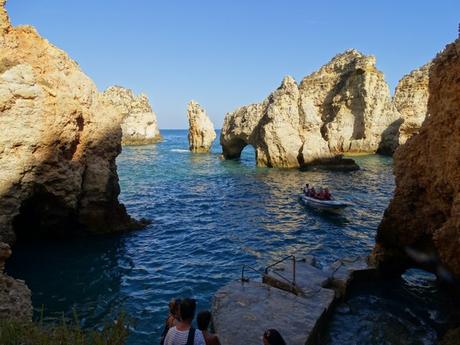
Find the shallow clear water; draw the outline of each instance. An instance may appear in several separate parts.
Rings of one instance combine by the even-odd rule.
[[[48,242],[31,245],[18,243],[7,268],[11,275],[26,280],[33,292],[33,302],[38,312],[43,304],[46,319],[60,317],[62,311],[69,315],[74,307],[86,327],[100,326],[105,318],[114,316],[121,307],[135,319],[130,344],[152,344],[157,342],[170,298],[192,296],[198,299],[198,308],[208,308],[214,292],[229,281],[237,278],[241,273],[241,265],[248,264],[260,268],[288,254],[307,253],[315,255],[322,266],[342,257],[367,254],[373,246],[375,232],[394,187],[390,158],[375,156],[362,156],[355,159],[363,169],[355,172],[305,172],[255,167],[253,149],[244,149],[241,161],[223,161],[220,157],[220,147],[216,141],[211,154],[192,154],[188,152],[187,131],[163,131],[164,141],[156,145],[123,148],[123,152],[117,161],[122,192],[120,198],[132,216],[150,218],[153,223],[144,230],[122,235],[84,239],[67,242]],[[299,201],[300,188],[306,183],[328,186],[337,198],[351,201],[354,205],[340,216],[321,213],[303,206]],[[373,338],[363,333],[358,342],[334,341],[340,332],[340,322],[358,325],[363,315],[333,320],[330,332],[330,344],[359,344],[368,342]],[[379,311],[368,308],[364,311],[366,322],[360,326],[385,322],[388,318],[373,315]],[[414,327],[406,318],[397,316],[387,327]],[[421,323],[421,338],[433,334],[432,326]],[[384,313],[392,313],[393,306],[381,302]],[[436,292],[422,286],[421,291],[429,296]],[[364,306],[374,298],[364,294]],[[417,344],[420,342],[403,342],[400,344]],[[388,344],[381,340],[373,344]]]

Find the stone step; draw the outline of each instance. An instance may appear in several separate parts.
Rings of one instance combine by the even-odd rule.
[[[335,300],[345,295],[351,281],[357,277],[361,279],[369,279],[376,270],[368,267],[366,258],[348,258],[336,261],[328,268],[321,270],[314,266],[314,259],[308,256],[301,260],[296,260],[296,267],[295,284],[291,283],[293,276],[293,267],[292,260],[285,261],[269,269],[267,273],[262,275],[263,282],[247,281],[235,281],[220,289],[214,296],[212,310],[214,327],[219,336],[222,345],[262,345],[262,337],[265,330],[272,328],[276,329],[281,333],[287,344],[294,345],[317,344],[320,332],[329,316]]]
[[[299,296],[259,282],[233,282],[218,291],[214,297],[212,309],[214,329],[218,332],[221,345],[235,345],[239,344],[252,345],[263,345],[262,337],[265,330],[272,328],[276,329],[281,333],[287,344],[294,345],[303,345],[310,341],[309,339],[315,337],[318,320],[322,319],[334,299],[335,291],[322,288],[313,293],[307,298]]]

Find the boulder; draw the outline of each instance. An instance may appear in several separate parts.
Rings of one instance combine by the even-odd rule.
[[[110,104],[111,103],[116,110],[121,120],[122,136],[122,145],[137,145],[150,144],[160,141],[161,137],[157,122],[156,114],[153,111],[146,95],[142,94],[135,96],[131,90],[118,86],[110,86],[103,94]]]
[[[189,125],[188,138],[190,151],[195,152],[207,152],[211,149],[212,144],[216,137],[216,133],[213,125],[211,121],[207,115],[205,110],[196,102],[192,100],[189,102],[187,110]]]
[[[11,27],[3,0],[0,4],[0,127],[2,131],[0,138],[0,240],[11,244],[17,236],[30,237],[39,237],[47,235],[59,235],[66,236],[71,233],[104,233],[129,229],[140,225],[128,216],[124,207],[117,199],[120,191],[115,159],[121,150],[121,133],[120,120],[117,112],[97,90],[95,85],[66,53],[52,45],[30,26]]]
[[[460,38],[435,57],[429,72],[429,83],[428,116],[421,127],[418,134],[396,150],[394,157],[394,169],[396,181],[396,188],[394,196],[389,205],[379,226],[373,256],[379,266],[397,272],[412,266],[421,266],[446,277],[445,271],[453,273],[456,277],[460,277],[460,124]]]

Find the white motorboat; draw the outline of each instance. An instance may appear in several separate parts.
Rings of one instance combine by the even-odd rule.
[[[322,200],[311,197],[308,196],[303,193],[302,192],[301,198],[304,204],[310,206],[320,209],[327,210],[335,211],[339,211],[345,208],[350,205],[350,203],[336,200]]]

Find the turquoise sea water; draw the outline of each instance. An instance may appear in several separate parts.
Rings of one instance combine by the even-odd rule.
[[[156,344],[167,312],[167,303],[173,297],[194,296],[197,300],[199,309],[209,308],[213,293],[227,282],[239,278],[243,263],[261,269],[266,265],[288,254],[314,254],[320,265],[326,265],[341,257],[368,254],[373,246],[376,229],[394,189],[391,157],[365,156],[355,158],[362,170],[354,172],[302,172],[295,170],[255,168],[253,148],[245,149],[240,161],[223,161],[220,157],[220,147],[217,140],[210,154],[192,154],[188,152],[187,131],[162,131],[165,140],[157,145],[125,147],[117,161],[122,193],[120,197],[131,215],[150,219],[153,223],[144,230],[121,235],[65,241],[15,245],[13,256],[8,264],[8,273],[25,280],[33,292],[33,302],[38,314],[43,305],[45,318],[50,320],[71,314],[74,308],[86,327],[97,327],[122,308],[135,319],[129,344]],[[400,333],[409,340],[397,344],[432,344],[440,307],[436,304],[427,315],[423,302],[436,294],[436,288],[422,279],[414,291],[399,298],[398,291],[406,291],[407,280],[400,280],[389,295],[366,289],[343,307],[332,322],[326,342],[330,344],[392,344],[381,339],[380,332],[361,332],[359,326],[369,329],[371,324],[380,331],[380,323],[390,329],[409,329]],[[340,216],[321,213],[303,206],[299,201],[300,188],[307,182],[319,186],[329,186],[335,196],[355,204]],[[377,301],[376,308],[356,308],[360,305],[369,306],[372,301]],[[345,331],[359,333],[356,339]],[[363,318],[367,323],[358,323]]]

